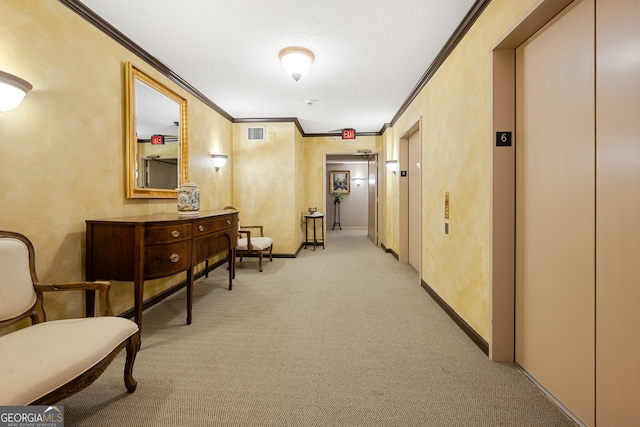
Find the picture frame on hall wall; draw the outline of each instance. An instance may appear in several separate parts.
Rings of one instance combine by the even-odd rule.
[[[350,193],[350,171],[330,171],[330,179],[331,189],[330,193]]]

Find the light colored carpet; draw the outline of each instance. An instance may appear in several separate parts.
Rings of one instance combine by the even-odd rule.
[[[420,287],[417,273],[371,243],[364,230],[328,231],[326,249],[302,250],[297,259],[278,259],[264,264],[264,273],[258,271],[256,258],[245,259],[238,267],[232,292],[227,290],[226,269],[222,267],[196,282],[192,325],[185,326],[185,291],[181,291],[144,312],[142,344],[133,372],[139,383],[136,393],[126,394],[122,378],[123,356],[119,356],[91,387],[59,403],[65,407],[66,426],[491,426],[571,426],[576,425],[512,365],[491,362]]]

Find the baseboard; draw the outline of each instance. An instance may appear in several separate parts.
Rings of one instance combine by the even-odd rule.
[[[187,286],[186,279],[170,287],[149,298],[143,302],[143,311],[157,304],[168,297]],[[203,269],[194,274],[194,282],[209,272],[227,263],[227,259],[222,259],[210,265],[208,269],[209,270]],[[135,314],[134,307],[125,311],[118,315],[118,317],[133,318]]]
[[[298,253],[292,254],[276,253],[272,253],[272,258],[296,258],[297,254]],[[242,254],[243,258],[258,258],[258,254],[256,253],[252,253],[248,254]],[[263,259],[268,258],[268,254],[263,253]]]
[[[489,346],[487,342],[463,319],[423,280],[421,280],[421,285],[427,292],[438,304],[452,319],[488,357],[489,351]]]
[[[514,362],[515,367],[544,394],[561,410],[579,426],[582,427],[586,427],[586,425],[577,417],[539,382],[523,368],[516,362]]]
[[[399,262],[399,255],[392,249],[386,247],[384,243],[381,243],[380,245],[383,250],[387,253],[388,253],[392,254]]]

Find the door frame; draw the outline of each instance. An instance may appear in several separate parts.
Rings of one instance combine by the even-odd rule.
[[[367,157],[367,175],[368,207],[368,236],[376,246],[380,246],[379,231],[379,188],[378,184],[379,180],[379,157],[377,152],[372,152]],[[373,239],[371,234],[373,230]],[[372,220],[373,216],[373,224],[371,224]],[[373,167],[376,170],[372,171]],[[373,191],[373,198],[371,197]]]
[[[420,157],[422,157],[422,117],[411,125],[408,129],[401,133],[399,140],[399,165],[398,169],[399,179],[399,248],[398,258],[400,263],[408,263],[409,251],[409,190],[407,177],[401,177],[401,171],[408,171],[409,153],[409,137],[415,133],[419,132]],[[421,243],[422,241],[422,227],[420,224],[419,237]],[[420,192],[422,193],[422,173],[420,179]],[[420,265],[419,274],[422,269]],[[421,247],[421,257],[423,252]],[[419,275],[421,280],[421,273]]]
[[[515,142],[515,49],[539,30],[550,20],[570,4],[574,0],[539,0],[491,47],[491,76],[492,130],[489,141],[492,145],[491,168],[491,236],[490,287],[491,337],[489,341],[489,357],[491,361],[513,362],[515,358]],[[497,137],[504,132],[511,132],[512,140],[511,146],[497,146]]]
[[[354,151],[328,151],[323,153],[323,207],[327,207],[327,188],[326,184],[327,170],[327,157],[332,155],[347,156],[351,156],[355,159],[363,159],[363,152]],[[376,233],[379,236],[380,212],[379,203],[375,203]],[[377,178],[374,185],[376,194],[379,194],[379,170],[378,173],[378,180]],[[374,155],[379,159],[380,151],[371,151],[369,155]],[[367,200],[367,216],[372,205]],[[324,223],[325,233],[329,227],[326,221]],[[367,176],[367,187],[372,186]],[[367,171],[369,167],[369,161],[367,158]],[[380,245],[379,238],[378,239],[377,247]],[[369,224],[368,223],[367,232],[368,233]]]

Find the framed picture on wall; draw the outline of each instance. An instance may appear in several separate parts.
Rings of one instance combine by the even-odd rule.
[[[330,193],[350,193],[350,171],[331,171],[330,174],[331,189]]]

